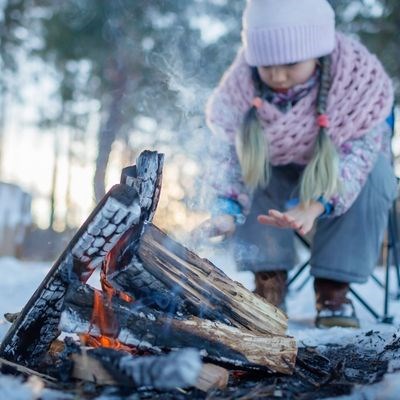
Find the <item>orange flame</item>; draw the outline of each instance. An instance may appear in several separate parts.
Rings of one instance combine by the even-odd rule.
[[[135,347],[126,345],[120,342],[117,338],[119,330],[119,323],[112,310],[111,301],[113,297],[117,297],[126,302],[132,303],[135,300],[131,296],[114,288],[107,279],[108,274],[116,271],[118,256],[129,239],[131,231],[127,231],[107,256],[102,266],[100,277],[102,292],[95,290],[94,295],[93,311],[90,325],[99,327],[101,336],[94,336],[90,334],[90,328],[88,333],[80,335],[81,344],[92,347],[101,347],[112,348],[129,352],[133,354],[138,354],[139,350]]]
[[[110,306],[110,301],[113,293],[105,292],[105,297],[102,292],[95,290],[94,293],[94,301],[92,317],[90,324],[91,326],[95,326],[99,328],[101,335],[99,336],[94,336],[90,334],[90,328],[88,333],[80,334],[81,344],[92,347],[100,347],[113,348],[119,350],[123,350],[136,355],[138,351],[135,347],[126,345],[115,338],[118,336],[119,326],[118,322]]]
[[[111,285],[107,279],[106,273],[102,269],[100,276],[100,280],[103,292],[106,294],[108,299],[110,299],[115,296],[126,302],[130,303],[134,301],[132,297],[125,293],[117,290],[111,286]]]
[[[96,337],[87,333],[80,335],[80,340],[83,345],[91,347],[99,347],[112,348],[118,350],[122,350],[128,352],[132,354],[138,354],[139,352],[137,348],[133,346],[129,346],[124,344],[116,339],[110,338],[106,336],[102,336]]]

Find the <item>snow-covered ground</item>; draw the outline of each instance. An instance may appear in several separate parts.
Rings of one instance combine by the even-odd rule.
[[[324,330],[316,329],[313,325],[313,320],[315,316],[314,303],[314,295],[312,289],[311,279],[300,292],[289,293],[287,304],[289,319],[289,333],[297,339],[300,345],[322,345],[327,343],[342,344],[353,343],[376,350],[390,342],[394,333],[400,334],[400,301],[392,301],[390,310],[395,319],[393,325],[380,324],[356,301],[355,305],[363,327],[359,330],[335,328]],[[36,289],[52,265],[44,263],[23,262],[10,258],[0,258],[0,339],[2,339],[10,325],[2,317],[5,312],[16,312],[20,310]],[[60,399],[69,397],[58,392],[44,391],[40,383],[33,379],[24,384],[18,379],[6,376],[0,376],[0,399],[20,400],[41,398],[46,399]],[[358,387],[351,396],[347,396],[339,399],[366,400],[378,399],[387,400],[400,400],[400,372],[395,372],[387,375],[383,381],[374,385]],[[207,249],[207,257],[228,274],[231,278],[244,284],[249,289],[253,289],[253,277],[251,273],[236,272],[232,258],[216,250]],[[364,285],[358,285],[357,290],[381,312],[383,306],[383,291],[377,287],[375,283],[371,281]],[[369,330],[380,331],[381,341],[371,341],[364,335]],[[397,361],[393,365],[393,370],[400,368]],[[306,278],[306,272],[300,280]],[[378,272],[381,276],[383,271]],[[395,280],[393,275],[393,284]]]

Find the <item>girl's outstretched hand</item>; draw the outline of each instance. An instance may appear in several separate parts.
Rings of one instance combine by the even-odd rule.
[[[302,235],[307,234],[312,228],[315,221],[324,211],[323,205],[320,202],[312,201],[308,204],[302,203],[285,212],[279,212],[281,211],[270,209],[267,215],[262,214],[257,217],[258,222],[276,227],[293,229],[298,231]]]
[[[233,216],[228,214],[222,214],[208,219],[202,223],[191,232],[191,240],[193,243],[197,243],[216,237],[220,236],[227,237],[232,235],[235,231],[236,226]]]

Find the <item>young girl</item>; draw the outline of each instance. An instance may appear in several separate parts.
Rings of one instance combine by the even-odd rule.
[[[242,47],[208,102],[206,113],[208,127],[226,143],[215,148],[223,159],[213,185],[216,191],[212,218],[203,227],[224,233],[234,233],[235,258],[240,269],[253,271],[255,275],[255,292],[279,307],[284,303],[287,272],[295,265],[294,230],[305,236],[316,225],[312,248],[311,268],[316,296],[317,326],[359,326],[353,305],[347,297],[349,284],[365,282],[376,264],[387,221],[387,216],[396,192],[396,182],[390,162],[390,127],[385,121],[390,113],[393,102],[392,84],[379,61],[358,42],[335,31],[334,11],[326,0],[248,0],[243,16]]]

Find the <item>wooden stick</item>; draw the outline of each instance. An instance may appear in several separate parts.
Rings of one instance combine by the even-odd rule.
[[[3,358],[0,358],[0,366],[1,370],[4,367],[10,368],[16,372],[16,373],[21,374],[28,377],[33,375],[38,377],[44,381],[48,383],[56,383],[57,381],[56,379],[48,375],[43,374],[39,372],[24,366],[10,361]]]
[[[216,389],[225,389],[227,386],[229,378],[229,371],[223,367],[208,363],[204,364],[199,377],[195,386],[198,389],[204,392],[208,392],[209,390]]]

